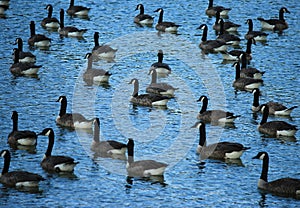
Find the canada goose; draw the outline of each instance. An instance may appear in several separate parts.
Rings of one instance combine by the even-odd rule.
[[[217,40],[223,41],[227,43],[225,44],[238,45],[239,45],[241,40],[238,36],[232,34],[226,33],[225,32],[223,28],[224,28],[223,25],[224,27],[224,22],[222,18],[220,18],[219,21],[220,27],[220,31],[218,37],[217,35]]]
[[[8,172],[9,170],[11,158],[11,154],[10,154],[9,150],[2,150],[0,154],[4,159],[4,166],[2,172],[0,176],[0,182],[5,185],[11,187],[20,187],[18,188],[25,187],[38,187],[40,181],[44,181],[45,179],[41,176],[37,174],[25,171],[14,171]]]
[[[164,76],[166,76],[171,73],[171,69],[169,65],[165,63],[163,63],[163,59],[164,55],[162,50],[159,50],[157,55],[158,59],[158,61],[152,64],[150,68],[149,72],[154,69],[155,69],[157,74],[163,77]]]
[[[232,50],[228,52],[229,51],[221,51],[221,53],[223,57],[224,60],[237,61],[241,55],[241,54],[245,52],[247,60],[251,60],[252,58],[252,52],[251,48],[252,44],[256,45],[256,41],[253,39],[248,39],[247,42],[246,51],[241,50],[237,49]]]
[[[178,89],[166,83],[157,83],[157,74],[156,69],[151,69],[149,73],[150,74],[152,75],[151,82],[146,89],[146,92],[149,93],[158,94],[169,97],[174,97],[175,90]]]
[[[28,39],[28,43],[30,46],[45,47],[49,47],[51,42],[51,39],[47,37],[44,35],[40,34],[36,34],[35,29],[35,23],[36,22],[32,21],[30,23],[30,38]]]
[[[91,53],[87,53],[85,57],[88,61],[87,68],[83,75],[84,82],[85,81],[89,83],[92,82],[99,83],[108,82],[111,75],[109,72],[102,69],[96,69],[92,68],[93,58]]]
[[[257,41],[266,41],[267,39],[268,34],[264,32],[258,31],[253,31],[253,23],[252,19],[247,19],[246,23],[248,24],[248,31],[246,35],[245,34],[245,39],[248,39],[246,40],[253,38]]]
[[[283,136],[294,136],[297,130],[297,127],[294,125],[292,125],[284,121],[273,121],[267,122],[267,121],[269,114],[269,109],[268,105],[265,104],[261,106],[261,110],[263,113],[262,119],[259,126],[258,125],[258,129],[260,133],[268,135],[272,137]]]
[[[206,15],[211,16],[215,16],[217,11],[219,11],[221,16],[228,16],[228,14],[231,9],[232,8],[226,8],[222,6],[213,6],[213,0],[209,0],[209,4],[207,9],[205,11]]]
[[[128,160],[126,166],[127,171],[129,176],[136,177],[147,177],[159,175],[163,175],[165,170],[168,165],[164,163],[155,161],[156,160],[146,160],[134,161],[134,143],[133,139],[129,139],[127,145],[128,156]]]
[[[225,51],[227,50],[227,46],[226,42],[219,40],[207,40],[207,36],[208,28],[206,24],[202,24],[196,29],[201,29],[203,30],[202,41],[199,46],[204,52],[209,53],[216,52]]]
[[[71,37],[82,37],[83,35],[87,30],[88,29],[79,29],[75,27],[71,26],[64,26],[64,11],[62,8],[60,11],[60,27],[58,29],[58,33],[61,35]]]
[[[100,152],[100,155],[106,156],[114,154],[125,154],[125,152],[127,149],[127,145],[120,142],[114,140],[100,141],[100,122],[99,118],[95,118],[94,123],[94,138],[91,146],[91,150],[95,152]]]
[[[169,98],[165,96],[152,94],[143,94],[139,95],[138,93],[139,89],[139,83],[137,79],[135,78],[128,83],[130,84],[134,84],[134,90],[130,100],[133,104],[145,106],[166,106],[168,101],[169,101]]]
[[[265,105],[267,105],[269,109],[269,115],[287,116],[291,116],[290,115],[293,109],[297,108],[297,106],[295,106],[288,108],[282,104],[281,103],[269,101],[270,102],[265,103]],[[256,88],[252,90],[253,98],[252,111],[257,112],[262,110],[262,105],[259,105],[259,101],[260,91],[258,88]]]
[[[92,128],[93,121],[94,119],[89,120],[87,119],[82,115],[78,113],[66,113],[67,105],[67,100],[66,96],[60,96],[58,100],[56,101],[61,103],[60,111],[58,116],[56,119],[56,123],[64,127],[73,128],[73,129],[76,128],[85,129]]]
[[[60,25],[58,20],[59,19],[52,17],[53,10],[53,6],[50,4],[48,4],[45,9],[49,10],[48,11],[48,16],[41,21],[41,26],[45,28],[51,28],[55,29],[59,28]]]
[[[95,32],[94,35],[94,45],[95,43],[93,50],[92,48],[92,53],[94,57],[98,57],[99,59],[104,58],[111,59],[115,58],[117,50],[118,49],[114,49],[107,45],[99,45],[99,32]]]
[[[49,141],[48,142],[48,146],[44,156],[41,162],[41,165],[44,170],[51,172],[73,172],[75,166],[80,162],[74,162],[74,159],[68,156],[55,156],[51,155],[54,144],[54,132],[52,128],[45,128],[42,132],[37,135],[49,136],[48,137]]]
[[[284,17],[284,13],[290,13],[286,7],[282,7],[279,11],[279,19],[268,19],[268,20],[258,17],[260,18],[257,18],[261,23],[262,28],[264,29],[276,31],[282,32],[284,30],[288,28],[288,24],[285,20]]]
[[[87,7],[74,5],[74,0],[70,0],[70,4],[69,7],[66,12],[67,12],[68,15],[73,16],[88,16],[88,14],[90,10],[90,8],[87,8]]]
[[[136,17],[135,15],[134,22],[141,25],[147,25],[151,26],[153,23],[153,19],[155,19],[151,16],[147,14],[144,14],[144,8],[143,4],[139,4],[137,5],[135,10],[140,10],[140,12]]]
[[[254,88],[258,88],[263,84],[263,80],[259,79],[255,79],[247,77],[240,77],[240,64],[239,62],[235,62],[233,65],[234,68],[235,66],[236,71],[235,75],[235,79],[233,83],[233,87],[238,90],[242,90],[249,91],[251,92]]]
[[[241,25],[234,23],[230,21],[229,21],[224,22],[223,20],[223,30],[227,32],[237,32],[238,29]],[[221,32],[221,22],[218,20],[222,19],[220,17],[220,13],[218,10],[216,13],[216,18],[215,22],[213,26],[213,29],[219,32],[220,30]]]
[[[37,136],[35,132],[27,130],[19,131],[18,128],[18,115],[17,111],[13,111],[12,114],[11,118],[13,122],[13,127],[12,131],[8,136],[8,143],[11,145],[17,145],[32,146],[37,144]]]
[[[153,12],[159,12],[159,17],[158,22],[155,27],[158,31],[167,32],[176,33],[178,29],[179,26],[180,28],[180,25],[178,25],[173,22],[167,22],[163,21],[163,16],[164,10],[161,8],[158,9]]]
[[[10,7],[7,5],[2,5],[4,4],[0,5],[0,16],[3,17],[5,16],[5,11]]]
[[[208,100],[208,98],[204,95],[203,95],[196,101],[198,102],[202,102],[202,107],[200,111],[197,116],[197,120],[198,119],[204,122],[211,123],[217,122],[224,123],[232,123],[238,117],[240,117],[240,115],[234,115],[233,113],[224,111],[222,110],[207,110]]]
[[[267,152],[259,152],[256,156],[251,159],[259,159],[263,161],[262,168],[262,170],[260,178],[258,181],[258,188],[272,193],[286,196],[295,197],[300,195],[300,179],[290,178],[282,178],[269,182],[268,181],[269,158],[269,156]]]
[[[226,159],[238,159],[242,156],[243,152],[251,148],[249,147],[244,147],[242,144],[234,142],[220,142],[208,145],[207,147],[206,142],[206,133],[205,124],[204,122],[200,122],[195,124],[192,128],[198,128],[199,130],[200,135],[199,137],[199,141],[196,152],[202,156],[200,157],[207,157],[213,159],[217,159],[221,160]]]
[[[14,63],[11,65],[10,70],[11,73],[16,76],[29,75],[36,75],[38,71],[42,66],[40,65],[34,65],[33,63],[27,62],[19,62],[19,49],[15,48],[13,53],[14,59]]]
[[[36,56],[34,55],[30,52],[24,52],[23,49],[23,40],[20,38],[16,38],[15,44],[19,45],[18,46],[19,52],[19,62],[28,62],[32,63],[36,62]]]
[[[242,64],[241,67],[240,76],[243,77],[248,77],[256,79],[262,79],[262,77],[265,72],[252,67],[247,67],[247,55],[246,53],[242,53],[239,59],[240,59]]]

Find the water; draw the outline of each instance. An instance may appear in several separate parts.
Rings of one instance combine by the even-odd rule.
[[[1,28],[1,75],[0,79],[1,127],[1,149],[9,148],[6,143],[7,136],[11,130],[11,112],[16,109],[19,113],[19,128],[40,132],[43,128],[51,127],[55,130],[56,139],[54,154],[70,155],[80,162],[71,176],[61,176],[48,174],[41,169],[39,163],[47,147],[47,137],[39,137],[37,149],[32,152],[24,150],[12,150],[11,170],[26,170],[38,173],[45,177],[46,181],[41,183],[39,193],[23,192],[1,186],[1,206],[6,207],[22,206],[51,207],[80,207],[110,206],[151,207],[213,207],[217,206],[228,207],[234,206],[252,207],[299,206],[299,201],[291,198],[285,198],[262,193],[256,187],[261,169],[261,162],[250,159],[260,151],[268,151],[270,155],[270,165],[269,180],[290,176],[299,179],[299,131],[294,139],[278,138],[265,138],[255,129],[262,115],[254,116],[251,111],[252,94],[242,92],[235,93],[231,85],[234,78],[234,70],[231,64],[224,64],[219,54],[202,55],[198,47],[202,32],[196,29],[201,23],[209,24],[209,39],[215,38],[211,28],[215,18],[209,18],[203,13],[208,2],[195,0],[162,2],[156,1],[144,2],[145,12],[155,16],[156,22],[159,16],[152,11],[161,6],[165,9],[165,20],[170,20],[182,25],[178,36],[166,34],[158,36],[154,28],[144,28],[133,25],[134,10],[139,1],[104,1],[100,3],[88,0],[76,3],[91,6],[90,20],[65,17],[65,24],[89,29],[82,40],[70,38],[60,38],[56,32],[50,32],[40,28],[40,21],[46,16],[45,1],[12,1],[5,19],[0,19]],[[230,20],[242,25],[238,33],[242,39],[247,30],[246,19],[250,18],[254,19],[254,28],[259,29],[260,25],[256,17],[277,17],[279,8],[285,6],[292,12],[286,15],[290,28],[281,35],[269,32],[268,41],[265,45],[258,43],[253,48],[253,59],[251,65],[265,71],[261,102],[273,100],[285,103],[287,106],[300,105],[298,94],[299,88],[299,38],[299,6],[297,1],[290,1],[284,6],[279,0],[253,2],[249,1],[221,3],[225,6],[231,7]],[[89,149],[92,139],[92,131],[70,131],[56,126],[55,119],[60,105],[54,101],[61,95],[66,95],[69,102],[68,109],[82,113],[87,117],[98,116],[101,121],[101,139],[113,139],[126,143],[129,136],[136,140],[136,159],[153,158],[170,164],[163,178],[152,178],[151,180],[131,179],[126,176],[125,161],[95,157]],[[234,127],[228,128],[207,125],[208,142],[223,141],[236,141],[252,148],[242,156],[240,163],[235,164],[212,160],[200,161],[195,153],[198,137],[198,130],[189,127],[196,122],[196,116],[200,106],[195,102],[203,93],[209,97],[209,108],[225,108],[242,116],[236,122]],[[155,61],[158,49],[164,49],[166,62],[174,69],[170,77],[162,80],[180,88],[176,93],[176,99],[169,102],[167,110],[143,107],[134,107],[127,102],[134,87],[127,84],[134,77],[139,78],[141,93],[151,80],[147,73],[150,66]],[[101,61],[94,64],[108,70],[112,73],[109,86],[87,86],[82,80],[81,76],[86,66],[85,54],[93,48],[93,34],[96,30],[100,32],[100,43],[110,42],[113,47],[118,48],[117,59],[112,63]],[[37,57],[37,64],[43,65],[37,78],[20,77],[14,78],[9,71],[12,49],[16,37],[24,38],[24,51],[31,50]],[[30,20],[36,20],[36,33],[43,33],[52,38],[52,45],[49,50],[29,49],[26,42],[29,35],[29,24]],[[299,127],[300,121],[299,107],[292,114],[291,118],[270,118],[270,120],[284,120]],[[68,1],[53,1],[54,16],[58,18],[59,8],[68,8]],[[246,41],[242,40],[241,47],[245,49]]]

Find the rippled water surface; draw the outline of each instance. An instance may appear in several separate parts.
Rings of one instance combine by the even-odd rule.
[[[222,63],[222,56],[218,54],[203,55],[198,47],[203,31],[195,29],[204,22],[209,26],[209,39],[216,38],[212,26],[215,19],[205,16],[206,0],[166,1],[144,1],[145,11],[155,17],[155,23],[159,16],[152,11],[162,6],[165,10],[165,21],[173,21],[181,25],[178,34],[158,34],[153,27],[139,27],[133,23],[133,18],[138,12],[133,10],[140,1],[79,1],[75,3],[91,7],[89,19],[85,19],[65,17],[65,24],[89,29],[82,39],[60,38],[57,32],[45,31],[40,25],[40,21],[48,14],[44,8],[48,2],[42,1],[18,1],[12,0],[4,18],[0,19],[1,31],[0,48],[1,78],[0,76],[1,135],[0,148],[12,151],[11,170],[26,170],[38,173],[47,179],[41,183],[38,193],[24,192],[1,186],[1,206],[6,207],[107,207],[230,207],[234,206],[259,207],[300,206],[299,200],[262,193],[257,189],[257,183],[261,170],[261,162],[250,159],[260,151],[268,151],[270,156],[269,181],[285,176],[300,178],[299,131],[294,138],[267,138],[258,133],[257,127],[262,115],[254,115],[251,110],[252,97],[251,93],[235,92],[232,86],[234,71],[231,63]],[[245,48],[246,42],[244,36],[248,29],[245,21],[249,18],[254,19],[254,28],[258,30],[261,26],[256,17],[277,17],[279,8],[285,6],[292,12],[285,15],[290,27],[281,34],[269,32],[268,40],[265,44],[259,43],[253,46],[253,58],[251,65],[265,71],[261,102],[272,100],[284,103],[288,106],[300,105],[299,92],[300,49],[299,32],[299,2],[295,0],[286,2],[283,6],[282,1],[262,1],[218,1],[214,2],[232,8],[228,20],[241,24],[238,35],[242,38],[241,48]],[[55,102],[60,95],[66,95],[69,102],[68,111],[80,112],[89,118],[99,117],[101,122],[101,139],[113,139],[126,143],[129,137],[135,139],[136,159],[156,159],[170,164],[163,178],[151,178],[147,180],[126,177],[125,161],[98,157],[91,152],[92,131],[71,131],[56,126],[55,121],[60,105]],[[225,108],[241,116],[233,126],[224,128],[216,126],[207,125],[208,142],[225,141],[236,141],[252,148],[237,162],[225,162],[213,160],[200,161],[195,152],[198,139],[198,130],[189,128],[197,121],[196,116],[200,106],[195,101],[202,95],[207,95],[210,99],[209,108]],[[49,174],[42,170],[39,163],[46,149],[48,141],[46,137],[39,137],[36,149],[32,151],[11,149],[5,141],[12,128],[11,113],[14,109],[19,112],[19,129],[29,129],[38,132],[47,127],[54,128],[56,139],[53,153],[72,156],[79,162],[73,175],[62,176]],[[144,92],[145,88],[150,81],[148,70],[151,64],[157,60],[156,54],[160,48],[165,52],[165,62],[169,64],[173,71],[169,77],[161,80],[179,88],[176,92],[176,98],[169,101],[167,109],[135,107],[128,102],[134,86],[126,84],[133,78],[138,78],[140,82],[140,92]],[[81,78],[86,66],[85,54],[93,48],[93,35],[95,31],[100,32],[100,43],[109,43],[114,48],[118,48],[117,56],[114,62],[100,61],[94,64],[113,73],[107,86],[88,86]],[[18,36],[24,39],[24,51],[29,50],[37,56],[37,63],[42,65],[37,78],[27,77],[13,77],[9,71],[12,60],[13,43]],[[27,46],[30,20],[36,21],[36,31],[52,38],[52,44],[49,50],[32,49]],[[290,118],[269,117],[270,120],[284,120],[300,127],[300,111],[297,107]],[[68,1],[52,1],[54,8],[53,16],[58,17],[59,9],[68,7]]]

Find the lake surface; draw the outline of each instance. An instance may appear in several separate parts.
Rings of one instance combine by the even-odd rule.
[[[65,15],[65,24],[88,29],[83,39],[67,38],[60,38],[58,33],[45,30],[40,26],[40,22],[47,14],[45,7],[48,1],[24,1],[11,1],[10,8],[0,21],[1,47],[0,51],[1,75],[0,79],[1,133],[0,149],[10,149],[12,153],[11,170],[25,170],[38,173],[48,179],[41,183],[37,193],[24,192],[2,186],[0,191],[2,207],[141,207],[277,207],[281,206],[300,207],[299,200],[262,193],[257,189],[257,182],[261,172],[261,161],[250,159],[260,151],[267,151],[270,156],[269,181],[284,177],[300,178],[299,131],[294,138],[266,138],[256,130],[261,118],[260,114],[254,115],[251,110],[252,93],[236,92],[232,87],[235,71],[231,63],[223,63],[221,54],[203,55],[198,47],[203,31],[195,29],[204,22],[209,25],[208,38],[215,39],[213,28],[214,18],[207,17],[204,12],[208,4],[207,0],[167,1],[152,1],[144,2],[145,12],[155,17],[155,24],[159,15],[152,11],[160,7],[165,8],[164,19],[181,25],[177,34],[158,34],[154,27],[139,27],[133,23],[133,18],[138,12],[133,10],[140,1],[78,1],[74,3],[91,7],[89,19],[71,18]],[[269,31],[268,41],[264,44],[258,42],[253,48],[253,58],[251,65],[266,72],[263,78],[261,103],[271,100],[282,102],[288,106],[300,105],[299,92],[300,48],[299,1],[288,1],[284,6],[280,0],[268,1],[218,1],[214,2],[233,9],[229,14],[229,20],[241,24],[238,35],[242,38],[240,46],[245,49],[247,44],[243,37],[249,28],[245,23],[248,18],[253,18],[255,30],[260,30],[260,23],[255,19],[260,16],[265,18],[278,17],[279,7],[286,6],[291,13],[284,15],[289,24],[289,29],[280,34]],[[101,124],[101,140],[113,139],[126,143],[128,138],[135,139],[135,159],[155,159],[169,164],[163,178],[151,178],[147,180],[136,178],[128,178],[125,169],[126,161],[97,157],[90,150],[93,135],[92,131],[70,131],[56,125],[55,121],[60,105],[56,101],[60,95],[66,95],[69,102],[68,111],[79,112],[90,118],[99,117]],[[207,95],[209,99],[209,109],[223,108],[242,116],[235,121],[235,126],[225,127],[206,125],[208,142],[227,141],[237,141],[251,148],[236,162],[225,162],[214,160],[200,160],[196,153],[199,131],[190,127],[197,121],[196,117],[201,105],[195,101],[202,95]],[[72,175],[63,176],[50,174],[43,171],[39,164],[47,147],[48,137],[39,137],[36,149],[32,151],[11,149],[6,142],[12,128],[11,113],[14,109],[19,112],[19,130],[29,129],[39,132],[48,127],[54,128],[56,139],[53,154],[70,155],[80,162]],[[164,61],[172,67],[172,74],[167,78],[159,80],[179,88],[176,92],[176,98],[169,101],[167,109],[132,106],[129,101],[134,86],[127,84],[133,78],[138,78],[140,82],[140,92],[143,93],[150,80],[148,73],[151,64],[157,61],[157,52],[161,48],[165,54]],[[100,61],[93,64],[98,67],[108,70],[112,73],[109,85],[91,86],[83,82],[82,75],[86,67],[85,54],[93,49],[93,35],[97,30],[100,35],[100,43],[108,43],[118,51],[114,62]],[[42,65],[37,78],[27,77],[13,77],[9,71],[12,60],[12,51],[16,37],[24,38],[24,51],[29,50],[37,56],[37,63]],[[36,31],[52,38],[52,44],[49,50],[32,49],[27,46],[30,20],[36,21]],[[300,127],[300,108],[296,108],[290,118],[278,117],[270,117],[269,120],[283,120]],[[60,8],[68,9],[68,1],[53,1],[54,10],[53,16],[58,17]]]

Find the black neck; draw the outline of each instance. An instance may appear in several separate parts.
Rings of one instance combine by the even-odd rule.
[[[200,114],[204,113],[205,112],[206,112],[208,104],[208,99],[206,98],[204,98],[202,102],[202,107],[200,111]]]
[[[34,21],[31,21],[30,24],[30,34],[32,38],[35,34],[35,25]]]
[[[255,107],[259,107],[259,97],[260,91],[259,93],[258,88],[254,93],[253,106]]]
[[[236,73],[235,80],[238,80],[240,77],[240,64],[238,61],[236,64]]]
[[[209,3],[208,8],[213,7],[213,0],[209,0]]]
[[[248,32],[254,31],[253,30],[253,24],[252,20],[248,20]]]
[[[216,19],[215,24],[218,24],[218,22],[220,19],[220,12],[218,10],[216,13]]]
[[[97,32],[95,32],[94,37],[94,41],[95,47],[99,46],[99,33]]]
[[[4,157],[4,164],[2,172],[2,175],[6,174],[7,172],[8,174],[10,163],[11,157],[9,152],[7,151]]]
[[[100,123],[99,118],[96,118],[94,124],[94,141],[97,143],[101,142],[100,141]]]
[[[133,97],[137,97],[138,96],[139,84],[138,80],[135,80],[134,85],[134,90],[132,95]]]
[[[269,156],[266,154],[263,159],[263,165],[261,174],[260,179],[265,180],[263,181],[268,182],[268,174],[269,160]]]
[[[251,54],[251,47],[253,39],[248,39],[247,44],[246,53]]]
[[[74,6],[74,0],[70,0],[70,7],[73,6]]]
[[[19,63],[19,53],[20,51],[18,49],[14,49],[14,64]]]
[[[222,18],[220,21],[220,35],[223,35],[224,33],[224,22]]]
[[[140,5],[140,15],[143,15],[144,13],[144,9],[143,5]]]
[[[162,63],[163,61],[163,53],[159,52],[157,56],[158,56],[158,63]]]
[[[54,144],[54,134],[53,130],[51,130],[49,135],[48,136],[48,145],[45,155],[47,157],[51,156],[52,151]]]
[[[49,6],[48,11],[48,18],[52,18],[53,8],[52,6]]]
[[[130,138],[127,144],[128,159],[128,162],[131,163],[134,161],[134,141],[131,139]]]
[[[18,131],[18,114],[15,112],[14,111],[12,115],[13,125],[13,131]]]
[[[203,28],[203,32],[202,39],[200,40],[205,41],[207,40],[207,35],[208,29],[206,25],[204,29]]]
[[[199,134],[200,132],[199,139],[199,145],[203,147],[204,145],[205,147],[206,137],[206,130],[204,122],[203,124],[202,122],[199,128]]]
[[[269,114],[269,109],[267,105],[264,106],[264,107],[262,119],[260,123],[260,125],[261,125],[267,122],[267,121]]]
[[[60,27],[63,28],[64,28],[64,11],[62,8],[60,11]]]
[[[87,70],[92,69],[92,65],[93,59],[91,54],[88,58]]]
[[[243,53],[241,59],[241,64],[242,62],[241,68],[243,69],[247,68],[247,60],[246,53]]]
[[[23,51],[23,42],[21,38],[19,38],[18,41],[18,47],[19,51]]]
[[[64,98],[61,100],[61,104],[59,116],[62,116],[66,114],[67,105],[67,101],[66,98]]]
[[[279,20],[285,21],[284,17],[284,13],[283,9],[280,9],[279,14]]]
[[[158,22],[159,23],[163,22],[163,12],[165,11],[161,10],[160,13],[159,17]]]

